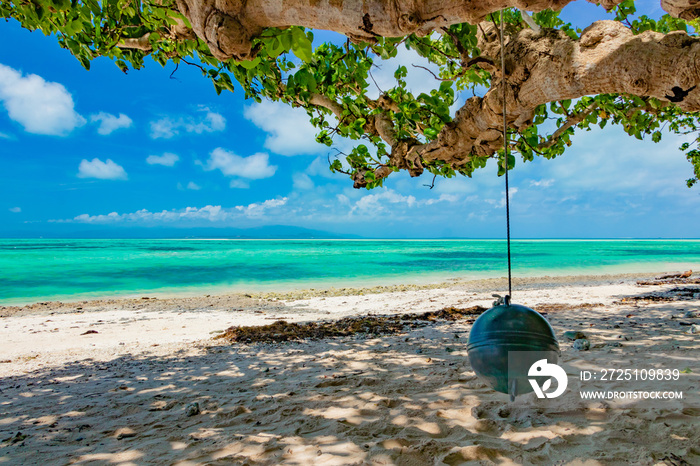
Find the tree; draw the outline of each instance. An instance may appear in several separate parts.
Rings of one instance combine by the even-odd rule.
[[[192,0],[2,0],[0,15],[19,21],[26,28],[56,35],[61,46],[70,50],[87,69],[96,56],[110,57],[122,71],[143,66],[146,55],[164,66],[170,62],[200,67],[203,75],[212,80],[217,92],[234,91],[234,78],[249,98],[274,100],[304,108],[319,131],[316,140],[330,146],[337,135],[359,141],[345,159],[346,165],[334,159],[330,169],[351,175],[355,188],[380,186],[391,173],[406,169],[414,177],[427,171],[437,176],[470,175],[493,157],[499,158],[499,174],[505,173],[504,139],[501,133],[504,91],[510,149],[526,162],[538,155],[551,159],[564,153],[575,130],[618,124],[631,136],[659,141],[664,130],[696,137],[681,147],[695,171],[687,186],[695,184],[700,176],[700,138],[696,136],[700,121],[700,39],[696,34],[700,9],[694,0],[660,0],[666,14],[657,21],[645,16],[635,17],[634,0],[603,0],[601,7],[611,11],[611,20],[598,21],[581,31],[562,21],[557,12],[572,0],[426,0],[402,3],[392,0],[339,1],[297,0],[255,0],[219,2]],[[434,90],[414,96],[406,87],[406,67],[395,70],[395,85],[370,99],[374,61],[395,56],[399,47],[411,48],[437,66]],[[345,35],[347,40],[326,42],[312,48],[313,29],[331,30]],[[472,90],[473,94],[452,118],[449,112],[457,91]],[[500,14],[503,8],[505,76],[501,74]],[[509,155],[508,168],[515,166],[515,156]],[[536,12],[531,17],[514,7]]]

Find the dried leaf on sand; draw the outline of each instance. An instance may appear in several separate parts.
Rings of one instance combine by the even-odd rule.
[[[263,326],[241,326],[231,327],[218,337],[234,343],[281,342],[285,341],[347,336],[357,334],[370,334],[374,335],[399,333],[409,328],[413,328],[424,325],[429,321],[444,320],[455,321],[459,320],[474,319],[488,309],[480,305],[462,309],[453,307],[431,312],[386,316],[376,316],[372,315],[340,318],[340,320],[300,323],[292,323],[282,320]]]

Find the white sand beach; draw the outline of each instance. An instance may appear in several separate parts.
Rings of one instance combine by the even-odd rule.
[[[435,321],[397,334],[332,338],[279,343],[235,344],[214,337],[230,326],[325,320],[357,315],[389,315],[492,304],[492,292],[502,292],[503,280],[448,283],[438,286],[255,295],[240,295],[161,299],[124,299],[0,308],[0,464],[229,464],[270,465],[352,464],[383,465],[481,464],[662,465],[700,464],[700,285],[694,282],[641,286],[636,275],[617,276],[540,278],[515,281],[514,301],[544,312],[559,337],[562,353],[560,362],[570,378],[567,393],[556,399],[539,399],[532,393],[510,402],[508,396],[491,390],[472,372],[466,352],[470,321]],[[599,371],[606,369],[679,369],[678,380],[580,381],[580,370]],[[579,391],[594,388],[609,391],[682,391],[682,399],[583,400]],[[562,334],[571,330],[585,332],[591,347],[577,352]]]

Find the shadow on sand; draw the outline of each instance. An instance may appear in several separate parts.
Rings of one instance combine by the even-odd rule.
[[[170,356],[128,355],[104,362],[88,360],[0,380],[0,464],[379,464],[389,465],[466,464],[628,464],[700,464],[700,404],[698,398],[698,340],[672,330],[674,348],[656,348],[678,364],[693,366],[694,373],[685,375],[673,388],[687,391],[683,400],[640,401],[622,404],[580,399],[578,370],[615,363],[642,364],[655,349],[653,338],[642,340],[634,326],[613,327],[623,313],[592,308],[549,314],[558,335],[576,322],[609,313],[608,320],[599,321],[599,342],[624,332],[641,346],[601,347],[581,354],[571,350],[571,344],[563,344],[562,362],[569,375],[569,390],[558,399],[540,400],[530,393],[510,403],[507,396],[490,391],[471,371],[465,350],[469,324],[438,322],[397,335],[367,338],[359,336],[278,344],[234,345],[208,342]],[[645,309],[654,323],[671,311],[662,307]]]

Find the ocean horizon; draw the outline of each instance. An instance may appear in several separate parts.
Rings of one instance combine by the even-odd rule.
[[[429,283],[445,281],[504,277],[507,273],[506,244],[505,239],[394,239],[390,238],[322,239],[165,238],[161,239],[0,239],[0,305],[18,305],[51,300],[75,301],[111,297],[189,295],[255,291]],[[623,273],[652,273],[700,268],[700,239],[664,239],[646,238],[590,239],[513,239],[512,244],[513,274],[518,277],[610,274]]]

